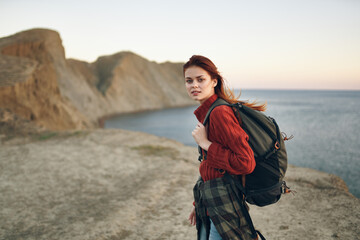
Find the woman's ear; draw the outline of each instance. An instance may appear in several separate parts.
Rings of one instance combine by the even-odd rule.
[[[212,79],[213,83],[213,87],[216,87],[218,82],[218,80],[216,79]]]

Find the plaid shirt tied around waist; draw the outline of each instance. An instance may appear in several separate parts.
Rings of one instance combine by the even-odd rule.
[[[202,224],[205,224],[205,228],[208,236],[209,236],[210,223],[208,217],[210,217],[223,240],[253,240],[250,228],[242,212],[240,204],[246,204],[242,201],[237,201],[236,196],[241,196],[236,187],[229,183],[228,184],[224,178],[217,178],[204,182],[200,177],[193,188],[196,212],[196,225],[198,232],[198,240],[199,238],[199,231]]]

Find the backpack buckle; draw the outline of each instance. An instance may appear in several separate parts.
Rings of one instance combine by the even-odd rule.
[[[276,141],[274,146],[276,150],[279,150],[280,149],[280,145],[278,141]]]
[[[295,195],[296,191],[291,189],[289,189],[291,188],[287,186],[285,181],[283,181],[282,184],[281,188],[281,192],[282,194],[293,193],[291,194]]]

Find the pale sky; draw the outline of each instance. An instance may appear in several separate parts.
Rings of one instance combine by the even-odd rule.
[[[50,28],[60,33],[66,53],[66,57],[93,62],[100,56],[113,54],[124,50],[136,53],[152,61],[161,62],[167,61],[178,62],[185,62],[194,54],[200,54],[210,58],[218,67],[231,88],[282,89],[352,89],[360,90],[360,0],[283,0],[191,1],[185,0],[179,1],[101,0],[96,1],[90,0],[57,0],[0,0],[0,38],[31,28]]]

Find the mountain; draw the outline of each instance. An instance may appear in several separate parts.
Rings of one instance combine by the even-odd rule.
[[[0,39],[0,107],[12,112],[22,118],[32,121],[38,125],[53,130],[94,128],[98,126],[98,120],[105,116],[123,113],[189,105],[195,104],[187,95],[183,82],[182,69],[182,63],[156,63],[130,52],[121,52],[108,56],[99,57],[95,62],[90,63],[73,59],[66,59],[65,52],[60,35],[56,31],[45,29],[31,29]]]

